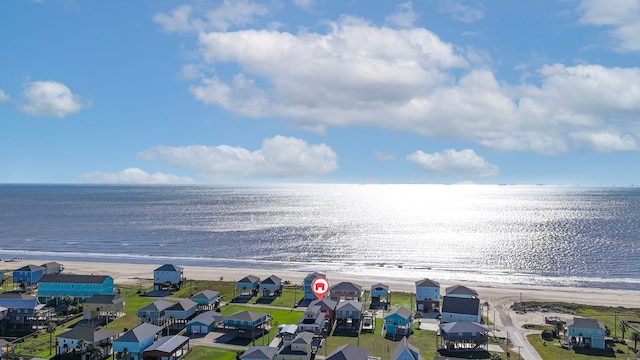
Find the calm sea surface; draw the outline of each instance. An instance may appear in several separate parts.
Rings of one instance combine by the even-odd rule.
[[[640,188],[596,188],[529,186],[445,185],[297,185],[238,187],[214,186],[103,186],[67,185],[0,185],[0,258],[12,258],[125,262],[164,263],[308,271],[323,271],[418,279],[424,277],[445,281],[461,280],[500,283],[583,286],[640,290]]]

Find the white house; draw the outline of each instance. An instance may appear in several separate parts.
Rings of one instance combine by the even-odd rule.
[[[170,290],[177,290],[181,288],[184,280],[183,268],[175,265],[170,264],[166,264],[154,270],[154,290],[161,290],[165,289]]]

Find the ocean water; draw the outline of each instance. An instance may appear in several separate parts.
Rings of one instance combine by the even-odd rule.
[[[627,289],[640,289],[640,188],[593,188],[537,186],[447,185],[322,185],[246,186],[105,186],[83,185],[0,185],[0,257],[46,260],[84,260],[237,267],[306,271],[321,271],[415,279],[427,277],[435,280]]]

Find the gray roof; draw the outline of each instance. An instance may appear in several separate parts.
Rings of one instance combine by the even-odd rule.
[[[342,310],[343,311],[362,311],[362,303],[354,300],[349,300],[345,301],[342,301],[338,303],[336,307],[336,311]]]
[[[186,298],[179,301],[178,303],[174,304],[164,310],[179,311],[184,311],[193,308],[197,307],[197,303],[190,299]]]
[[[90,326],[78,325],[70,330],[59,335],[57,337],[62,338],[87,341],[93,343],[101,341],[115,336],[116,333],[107,329],[98,327],[98,328]]]
[[[471,315],[479,315],[479,310],[480,300],[476,298],[464,298],[445,296],[444,295],[442,305],[442,313],[449,313]]]
[[[228,320],[241,321],[246,321],[253,322],[264,318],[269,315],[268,314],[261,312],[244,311],[239,311],[224,318]]]
[[[461,295],[476,296],[477,298],[478,294],[477,291],[462,285],[453,285],[455,286],[447,287],[445,291],[446,295]]]
[[[218,298],[221,294],[217,291],[209,290],[203,290],[199,292],[190,297],[192,299],[201,299],[206,300]]]
[[[400,355],[404,352],[408,353],[415,360],[422,360],[423,358],[420,353],[419,349],[409,343],[406,337],[403,337],[402,339],[391,354],[390,359],[394,360],[399,359]]]
[[[264,346],[250,346],[244,353],[240,358],[241,359],[251,358],[252,359],[262,359],[269,360],[274,359],[278,349],[274,347]]]
[[[191,320],[189,323],[199,323],[207,325],[210,325],[222,321],[224,317],[219,313],[215,311],[211,310],[212,311],[208,311],[201,313]]]
[[[362,286],[351,282],[341,282],[337,284],[330,287],[330,291],[340,290],[345,291],[356,291],[361,292],[362,290]]]
[[[398,314],[401,317],[405,319],[409,319],[412,315],[412,314],[411,310],[401,306],[401,307],[396,308],[389,312],[385,317],[385,318],[390,316],[394,314]]]
[[[371,286],[371,290],[384,290],[388,291],[389,290],[389,286],[381,283],[379,283]]]
[[[45,283],[69,283],[100,284],[104,283],[111,276],[99,275],[94,275],[72,274],[44,274],[38,282]]]
[[[314,336],[315,335],[311,332],[305,331],[298,333],[292,342],[293,343],[299,343],[308,344],[312,343]]]
[[[274,275],[272,275],[270,276],[261,282],[263,284],[269,284],[280,285],[282,281],[281,278],[278,277]]]
[[[255,283],[260,281],[259,277],[251,275],[249,275],[245,277],[238,281],[238,283]]]
[[[439,327],[441,330],[448,334],[471,333],[481,333],[488,332],[491,330],[486,326],[478,323],[461,321],[462,322],[455,322],[440,324]]]
[[[156,341],[143,351],[148,352],[155,351],[164,353],[171,354],[182,347],[182,346],[189,341],[189,337],[178,335],[171,336],[163,337]]]
[[[43,266],[39,266],[30,264],[28,265],[26,265],[18,269],[14,270],[15,271],[35,271],[44,269],[44,267]]]
[[[148,323],[141,323],[141,324],[130,330],[115,340],[113,342],[125,342],[136,343],[153,336],[157,333],[163,329],[159,326]]]
[[[440,288],[440,284],[438,282],[428,279],[424,279],[416,281],[416,287],[425,287]]]
[[[124,296],[123,298],[120,294],[106,295],[101,295],[95,294],[85,301],[85,304],[114,304],[124,302]]]
[[[367,360],[370,355],[371,355],[371,351],[353,344],[347,344],[339,347],[333,352],[324,359],[329,360]]]
[[[592,329],[605,331],[605,328],[603,324],[595,319],[585,318],[574,318],[568,320],[566,324],[567,328],[572,327],[584,329]]]
[[[332,300],[326,297],[325,297],[320,300],[314,300],[308,305],[309,307],[314,306],[319,306],[321,310],[328,311],[335,311],[337,305],[337,301]]]
[[[314,272],[309,274],[304,278],[305,282],[307,280],[312,280],[317,277],[320,276],[326,276],[323,274],[318,272]]]
[[[159,299],[148,305],[138,310],[138,312],[147,312],[145,311],[157,312],[165,310],[173,305],[174,305],[174,303],[166,301],[166,300]]]
[[[170,264],[165,264],[157,268],[153,271],[173,271],[180,272],[184,269],[182,267]]]

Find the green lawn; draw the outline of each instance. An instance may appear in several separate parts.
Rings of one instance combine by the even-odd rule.
[[[564,349],[560,346],[560,342],[556,340],[552,342],[547,342],[543,341],[540,335],[535,334],[527,336],[529,341],[544,360],[550,360],[560,359],[567,360],[584,360],[607,359],[622,359],[635,358],[632,347],[629,347],[623,344],[617,344],[613,350],[609,349],[610,350],[584,349],[585,353],[578,353],[572,349]]]
[[[137,311],[141,308],[154,302],[156,299],[139,295],[137,287],[118,287],[125,298],[125,315],[106,325],[107,326],[104,327],[116,332],[123,332],[125,328],[130,330],[139,324],[137,316]]]
[[[236,360],[236,351],[205,346],[196,346],[182,359],[187,360],[209,360],[213,359],[222,360]]]

